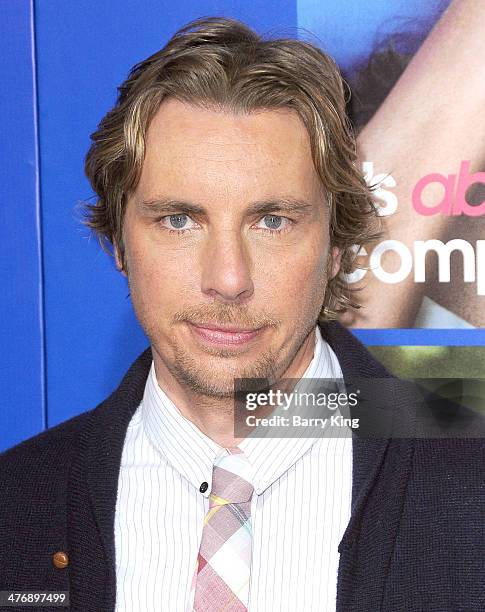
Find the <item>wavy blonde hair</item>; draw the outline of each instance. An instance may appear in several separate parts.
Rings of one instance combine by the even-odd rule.
[[[378,235],[374,230],[376,210],[371,191],[358,168],[355,139],[345,112],[346,89],[335,61],[313,44],[288,38],[264,39],[243,23],[229,18],[210,17],[198,19],[179,29],[162,49],[135,66],[124,83],[118,88],[119,94],[116,104],[104,117],[91,137],[92,143],[86,157],[85,172],[97,196],[95,204],[86,205],[84,223],[96,233],[103,249],[111,253],[110,246],[116,246],[124,267],[123,221],[128,194],[137,187],[145,154],[145,141],[150,122],[163,100],[171,96],[183,102],[240,113],[281,108],[294,110],[302,120],[309,134],[313,161],[323,186],[330,209],[329,229],[331,246],[337,246],[342,252],[340,273],[328,282],[319,320],[334,318],[349,307],[359,308],[346,278],[356,267],[355,245],[364,245],[376,239]]]

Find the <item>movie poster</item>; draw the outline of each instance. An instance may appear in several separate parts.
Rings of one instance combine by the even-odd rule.
[[[359,311],[342,319],[368,342],[382,345],[373,349],[377,356],[402,375],[480,377],[485,375],[482,342],[485,317],[485,154],[483,58],[484,54],[482,25],[461,3],[445,1],[397,3],[386,10],[383,3],[373,2],[364,10],[346,3],[349,24],[331,43],[349,86],[349,114],[358,137],[360,163],[367,182],[373,186],[380,218],[381,238],[369,248],[355,247],[360,268],[348,278],[363,306]],[[330,36],[329,11],[308,1],[303,24],[324,44]],[[344,36],[348,45],[358,19],[368,22],[368,30],[348,49],[338,38]]]

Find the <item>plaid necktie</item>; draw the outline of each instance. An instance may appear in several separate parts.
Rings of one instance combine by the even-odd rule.
[[[222,450],[214,462],[209,510],[205,518],[193,587],[195,590],[193,612],[243,612],[247,610],[248,601],[251,558],[252,534],[250,513],[253,490],[250,465],[245,454],[237,447]]]

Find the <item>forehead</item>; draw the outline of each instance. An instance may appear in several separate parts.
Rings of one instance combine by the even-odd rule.
[[[253,196],[276,195],[274,191],[284,191],[286,195],[311,197],[321,186],[312,160],[309,136],[304,124],[295,112],[288,109],[264,110],[246,114],[203,108],[168,98],[160,107],[152,120],[147,133],[145,156],[140,182],[136,191],[150,192],[163,190],[178,191],[167,195],[193,197],[193,190],[199,191],[202,199],[209,188],[212,197],[229,195]]]

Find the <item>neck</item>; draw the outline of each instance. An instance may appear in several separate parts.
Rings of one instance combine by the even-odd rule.
[[[234,436],[234,403],[232,399],[224,398],[209,397],[195,392],[180,383],[168,369],[156,350],[152,347],[153,356],[156,376],[159,387],[164,391],[183,416],[189,420],[206,435],[221,446],[228,448],[236,446],[244,439]],[[313,328],[303,342],[289,365],[282,374],[281,378],[300,378],[306,370],[314,355],[315,337],[315,332]]]

